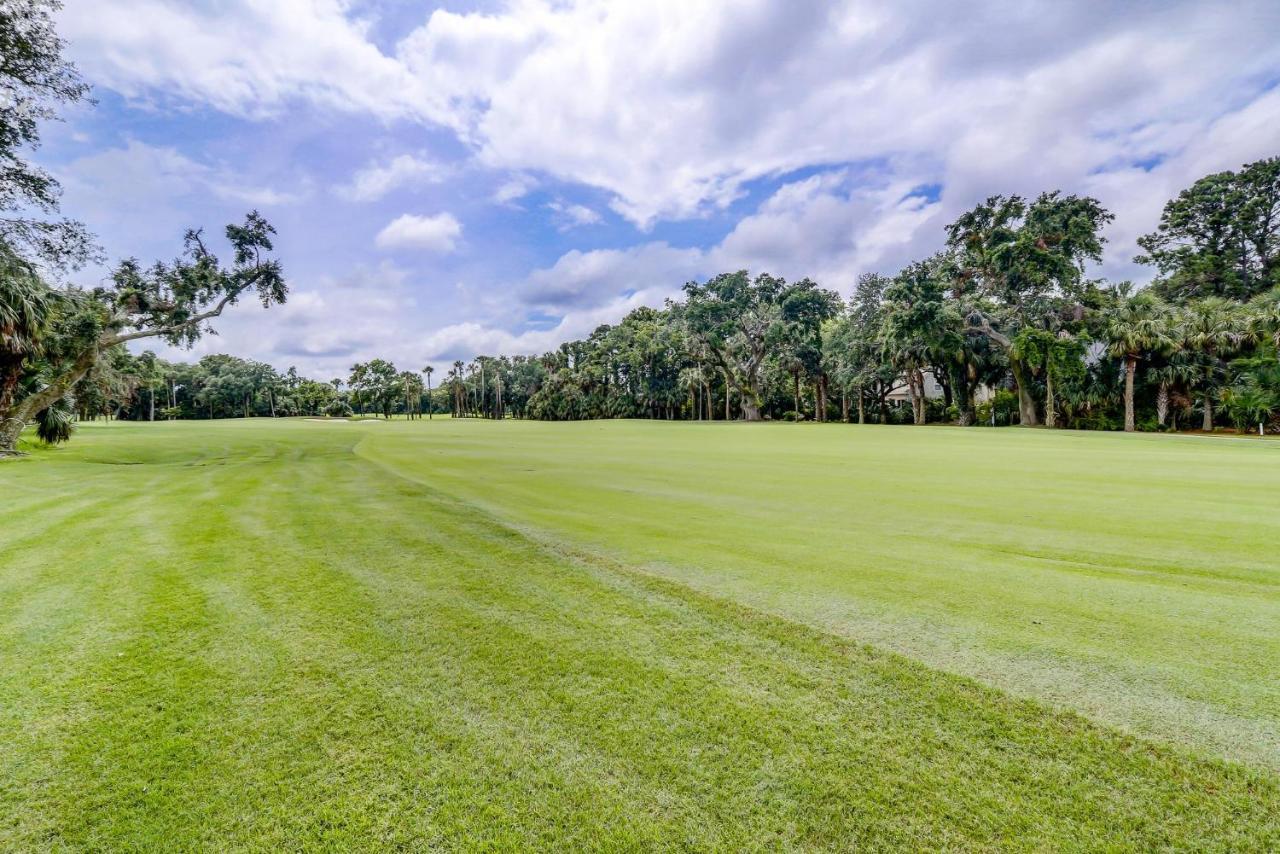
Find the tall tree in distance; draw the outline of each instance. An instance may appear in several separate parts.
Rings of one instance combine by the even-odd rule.
[[[1163,351],[1174,344],[1168,337],[1168,309],[1152,292],[1143,291],[1123,299],[1108,317],[1105,334],[1111,354],[1122,359],[1124,364],[1124,430],[1132,433],[1136,428],[1134,397],[1134,387],[1138,363],[1154,352]]]
[[[704,284],[692,282],[685,285],[686,303],[684,313],[690,332],[704,344],[729,385],[739,392],[743,420],[754,421],[761,420],[762,393],[761,370],[767,357],[786,340],[787,328],[782,306],[790,292],[785,280],[762,273],[752,281],[746,270],[718,275]],[[728,407],[728,396],[726,391],[726,418]]]
[[[884,313],[881,328],[881,340],[886,358],[898,368],[909,387],[915,424],[925,424],[925,392],[923,371],[928,366],[939,363],[949,364],[959,358],[964,343],[963,322],[954,304],[946,300],[948,285],[942,274],[940,258],[933,258],[926,261],[911,264],[896,276],[884,292]]]
[[[956,254],[956,272],[960,286],[975,285],[977,299],[968,311],[970,327],[1005,350],[1018,392],[1021,425],[1033,426],[1039,423],[1030,370],[1013,349],[1015,333],[1027,326],[1041,326],[1044,319],[1078,297],[1086,261],[1100,261],[1104,239],[1100,230],[1114,218],[1093,198],[1045,192],[1029,205],[1019,196],[993,196],[947,226],[948,245]]]
[[[1155,266],[1160,276],[1153,287],[1164,297],[1178,303],[1211,296],[1245,301],[1280,284],[1280,156],[1245,165],[1239,172],[1222,172],[1203,177],[1166,204],[1157,229],[1137,240],[1144,253],[1135,260]]]
[[[426,384],[426,388],[427,410],[428,420],[432,420],[434,405],[431,393],[431,377],[435,370],[433,366],[427,365],[421,371],[425,378]]]
[[[1207,433],[1214,429],[1214,401],[1226,377],[1226,361],[1246,339],[1239,305],[1219,297],[1211,297],[1188,304],[1182,319],[1183,345],[1195,354],[1196,380],[1202,403],[1202,429]]]

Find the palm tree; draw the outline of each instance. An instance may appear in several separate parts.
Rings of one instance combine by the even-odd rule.
[[[1275,348],[1280,349],[1280,286],[1268,292],[1260,295],[1249,303],[1247,324],[1250,337],[1258,344],[1264,344],[1269,341]]]
[[[58,295],[41,280],[32,267],[12,253],[7,247],[0,245],[0,414],[11,411],[18,394],[26,360],[40,351],[40,343],[56,310]],[[0,424],[0,450],[14,447],[23,422],[16,420]],[[13,433],[11,442],[8,433]]]
[[[455,417],[461,417],[464,413],[465,406],[463,396],[463,374],[464,362],[461,360],[455,360],[453,364],[453,377]]]
[[[421,369],[426,378],[426,391],[428,419],[432,421],[433,404],[431,394],[431,376],[435,370],[433,366],[428,365]]]
[[[1168,333],[1168,308],[1152,294],[1144,291],[1123,300],[1108,319],[1105,334],[1111,354],[1123,358],[1125,371],[1124,405],[1125,411],[1124,431],[1132,433],[1135,429],[1134,394],[1134,380],[1138,362],[1148,354],[1168,348],[1172,343]]]
[[[1245,338],[1237,305],[1220,297],[1210,297],[1188,305],[1183,319],[1184,345],[1199,357],[1198,381],[1203,407],[1202,429],[1207,432],[1213,431],[1213,400],[1220,381],[1225,372],[1223,363],[1225,358],[1242,343]]]
[[[1157,385],[1156,409],[1157,421],[1161,428],[1165,427],[1169,412],[1171,391],[1177,388],[1187,386],[1195,380],[1196,372],[1194,363],[1186,357],[1185,353],[1179,350],[1161,364],[1153,366],[1147,370],[1147,380]]]

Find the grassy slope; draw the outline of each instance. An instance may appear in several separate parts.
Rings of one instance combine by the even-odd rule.
[[[368,438],[359,453],[451,493],[467,497],[512,522],[564,538],[708,592],[880,646],[1147,735],[1280,770],[1280,443],[1247,440],[1041,431],[883,428],[840,425],[745,425],[614,422],[570,424],[445,422],[428,432],[395,425]]]
[[[598,560],[576,560],[544,547],[445,492],[393,474],[353,450],[388,452],[428,430],[457,445],[475,425],[345,425],[229,423],[88,428],[71,448],[0,469],[0,831],[0,848],[340,847],[357,843],[507,847],[531,843],[607,848],[673,845],[728,848],[847,844],[989,846],[1261,847],[1280,844],[1280,789],[1270,771],[1221,764],[1128,738],[957,678]]]

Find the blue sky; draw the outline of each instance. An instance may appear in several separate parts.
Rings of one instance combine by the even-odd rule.
[[[1280,152],[1280,8],[1273,3],[972,3],[785,0],[429,3],[323,0],[67,0],[59,25],[97,98],[49,128],[39,157],[65,184],[64,211],[92,227],[111,257],[171,257],[189,225],[215,230],[256,207],[274,223],[293,294],[288,305],[266,312],[249,305],[236,308],[188,358],[223,350],[326,377],[377,354],[409,367],[496,352],[542,352],[642,304],[659,305],[687,280],[741,267],[815,280],[848,294],[863,271],[890,272],[939,248],[944,223],[988,194],[1061,189],[1095,195],[1117,215],[1101,275],[1142,280],[1134,239],[1154,225],[1164,201],[1198,176]]]

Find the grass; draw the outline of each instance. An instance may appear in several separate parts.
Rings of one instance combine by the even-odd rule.
[[[391,848],[719,849],[860,847],[1263,849],[1280,845],[1280,784],[1274,763],[1276,655],[1275,446],[994,431],[645,424],[499,424],[439,421],[372,425],[269,421],[87,426],[70,447],[0,465],[0,848],[105,850]],[[1036,668],[1095,679],[1048,691]],[[1251,728],[1272,738],[1251,755],[1236,742]],[[1213,713],[1195,722],[1179,720],[1196,703]]]

